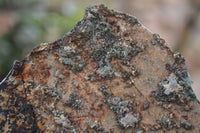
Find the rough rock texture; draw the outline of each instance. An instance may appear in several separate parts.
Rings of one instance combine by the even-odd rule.
[[[0,84],[0,132],[21,132],[19,133],[27,132],[64,132],[68,133],[103,132],[113,133],[122,132],[128,133],[153,131],[154,132],[200,132],[200,106],[197,102],[195,95],[191,87],[191,81],[186,69],[185,64],[184,57],[178,53],[174,53],[167,47],[167,43],[157,34],[153,34],[142,25],[135,17],[108,9],[103,5],[87,7],[84,18],[76,24],[73,29],[62,38],[52,43],[44,43],[32,50],[30,54],[21,61],[16,61],[12,69],[8,75]]]

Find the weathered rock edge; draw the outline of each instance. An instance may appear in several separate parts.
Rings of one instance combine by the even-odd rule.
[[[103,5],[95,5],[87,8],[83,19],[76,24],[73,29],[62,38],[52,43],[43,43],[34,49],[21,61],[15,61],[13,68],[8,75],[0,84],[0,132],[7,132],[71,132],[144,132],[148,131],[163,132],[200,132],[200,123],[199,119],[200,115],[199,105],[191,87],[191,80],[187,71],[184,58],[181,54],[172,52],[168,47],[166,42],[157,34],[153,34],[140,23],[135,17],[109,9]]]

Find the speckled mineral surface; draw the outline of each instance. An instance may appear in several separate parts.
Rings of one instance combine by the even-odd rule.
[[[142,25],[135,17],[109,9],[103,5],[87,7],[83,19],[78,22],[71,31],[67,33],[64,37],[51,43],[43,43],[34,49],[22,61],[15,61],[13,68],[8,75],[0,84],[0,132],[25,133],[53,132],[74,133],[91,133],[95,132],[110,133],[157,132],[187,132],[200,133],[200,106],[191,87],[191,80],[187,71],[184,58],[181,54],[172,52],[168,47],[166,42],[158,34],[154,34]]]

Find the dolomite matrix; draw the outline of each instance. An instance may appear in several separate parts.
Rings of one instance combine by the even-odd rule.
[[[64,37],[51,43],[43,43],[34,49],[22,61],[15,61],[12,69],[8,75],[0,84],[0,132],[23,133],[34,133],[53,132],[76,133],[94,132],[101,133],[123,133],[146,132],[150,131],[157,132],[187,132],[200,133],[200,107],[191,87],[191,80],[186,69],[184,57],[181,54],[172,52],[168,47],[166,42],[157,34],[153,34],[140,23],[135,17],[109,9],[103,5],[96,5],[86,8],[84,18],[78,22],[71,31],[67,33]]]

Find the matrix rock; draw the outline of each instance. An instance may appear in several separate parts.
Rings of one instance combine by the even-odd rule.
[[[0,84],[0,132],[40,133],[47,132],[51,133],[55,132],[72,133],[118,133],[151,132],[187,132],[200,133],[200,106],[191,87],[191,80],[187,71],[184,58],[181,54],[172,52],[168,47],[166,42],[158,34],[154,34],[142,25],[135,17],[109,9],[103,5],[87,7],[83,19],[78,22],[71,31],[66,34],[63,38],[51,43],[43,43],[34,49],[22,61],[15,61],[13,68],[8,75]]]

